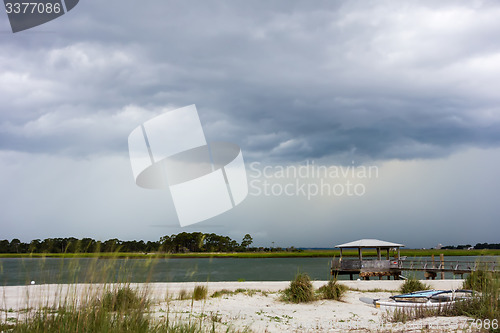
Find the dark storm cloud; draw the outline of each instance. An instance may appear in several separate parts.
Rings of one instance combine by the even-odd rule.
[[[0,61],[0,97],[3,103],[0,112],[0,149],[80,155],[113,151],[126,151],[126,137],[137,125],[167,108],[196,103],[209,140],[225,140],[239,143],[249,159],[293,162],[309,158],[326,158],[341,155],[366,159],[429,158],[447,155],[465,146],[490,147],[500,144],[500,113],[496,89],[500,84],[500,40],[496,37],[500,27],[500,5],[488,1],[465,5],[458,1],[394,3],[390,2],[228,1],[150,1],[142,3],[116,0],[103,2],[83,2],[68,15],[36,29],[55,31],[51,34],[26,33],[6,36]]]

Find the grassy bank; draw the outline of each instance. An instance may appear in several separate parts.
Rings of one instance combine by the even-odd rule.
[[[340,250],[305,250],[301,252],[250,252],[228,253],[177,253],[173,254],[165,253],[135,253],[121,252],[87,253],[0,253],[0,258],[38,258],[42,257],[61,258],[101,258],[103,259],[110,258],[114,259],[119,258],[141,259],[148,258],[283,258],[306,257],[340,257]],[[459,250],[401,249],[401,256],[414,257],[429,256],[433,255],[438,256],[442,253],[446,256],[500,256],[500,250],[487,249],[481,250]],[[343,250],[343,256],[350,257],[358,257],[357,250]],[[363,250],[363,257],[375,256],[377,255],[375,250]]]

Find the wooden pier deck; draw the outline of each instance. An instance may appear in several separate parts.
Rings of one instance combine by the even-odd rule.
[[[439,273],[444,280],[444,273],[451,273],[455,275],[460,275],[463,279],[463,275],[480,270],[500,273],[500,261],[474,261],[452,260],[444,260],[442,257],[441,260],[403,259],[382,260],[370,259],[359,260],[357,259],[348,259],[344,258],[343,260],[335,259],[332,260],[331,275],[338,275],[349,274],[352,280],[353,274],[358,274],[361,278],[368,279],[371,277],[377,277],[381,278],[385,276],[389,277],[399,278],[402,272],[407,271],[422,271],[427,279],[435,279]]]
[[[403,271],[423,271],[427,278],[435,278],[438,273],[452,273],[455,275],[462,275],[479,270],[494,272],[500,272],[500,263],[497,261],[471,261],[453,260],[449,261],[445,260],[436,262],[431,260],[402,260],[400,264],[400,269]]]

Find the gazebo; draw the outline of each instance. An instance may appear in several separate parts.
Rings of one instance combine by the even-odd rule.
[[[380,280],[383,276],[387,276],[390,280],[391,275],[398,280],[401,273],[401,266],[400,247],[404,247],[404,244],[395,243],[374,239],[363,239],[335,246],[340,249],[340,258],[332,260],[331,275],[345,274],[349,274],[352,281],[354,274],[359,274],[359,276],[367,280],[372,276],[378,276]],[[352,248],[358,249],[358,259],[348,258],[343,258],[343,249]],[[362,251],[367,248],[376,249],[377,255],[377,259],[363,259]],[[390,259],[390,250],[394,248],[397,252],[397,258]],[[386,256],[382,260],[382,251],[386,251]]]

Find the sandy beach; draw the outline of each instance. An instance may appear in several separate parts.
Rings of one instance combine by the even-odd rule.
[[[156,317],[161,318],[168,314],[171,319],[199,320],[199,318],[211,318],[223,332],[229,327],[238,330],[248,330],[254,332],[383,332],[387,331],[398,332],[442,332],[471,331],[471,319],[466,317],[435,317],[404,323],[390,323],[385,318],[386,312],[359,301],[359,297],[384,298],[396,293],[402,281],[340,281],[350,288],[342,301],[320,300],[305,304],[296,304],[286,303],[280,300],[280,292],[289,286],[289,281],[269,282],[227,282],[130,284],[131,287],[146,292],[153,301],[152,311]],[[91,285],[87,284],[69,285],[45,285],[13,286],[0,287],[2,316],[1,321],[14,320],[9,318],[18,318],[23,315],[25,309],[46,306],[50,307],[69,299],[84,300],[105,287],[112,288],[114,285]],[[192,291],[197,284],[208,287],[208,298],[200,301],[178,300],[179,294]],[[436,289],[455,289],[461,286],[463,280],[436,280],[426,282]],[[230,292],[218,297],[210,297],[214,292],[223,290]],[[327,281],[313,281],[314,287],[319,288]]]

